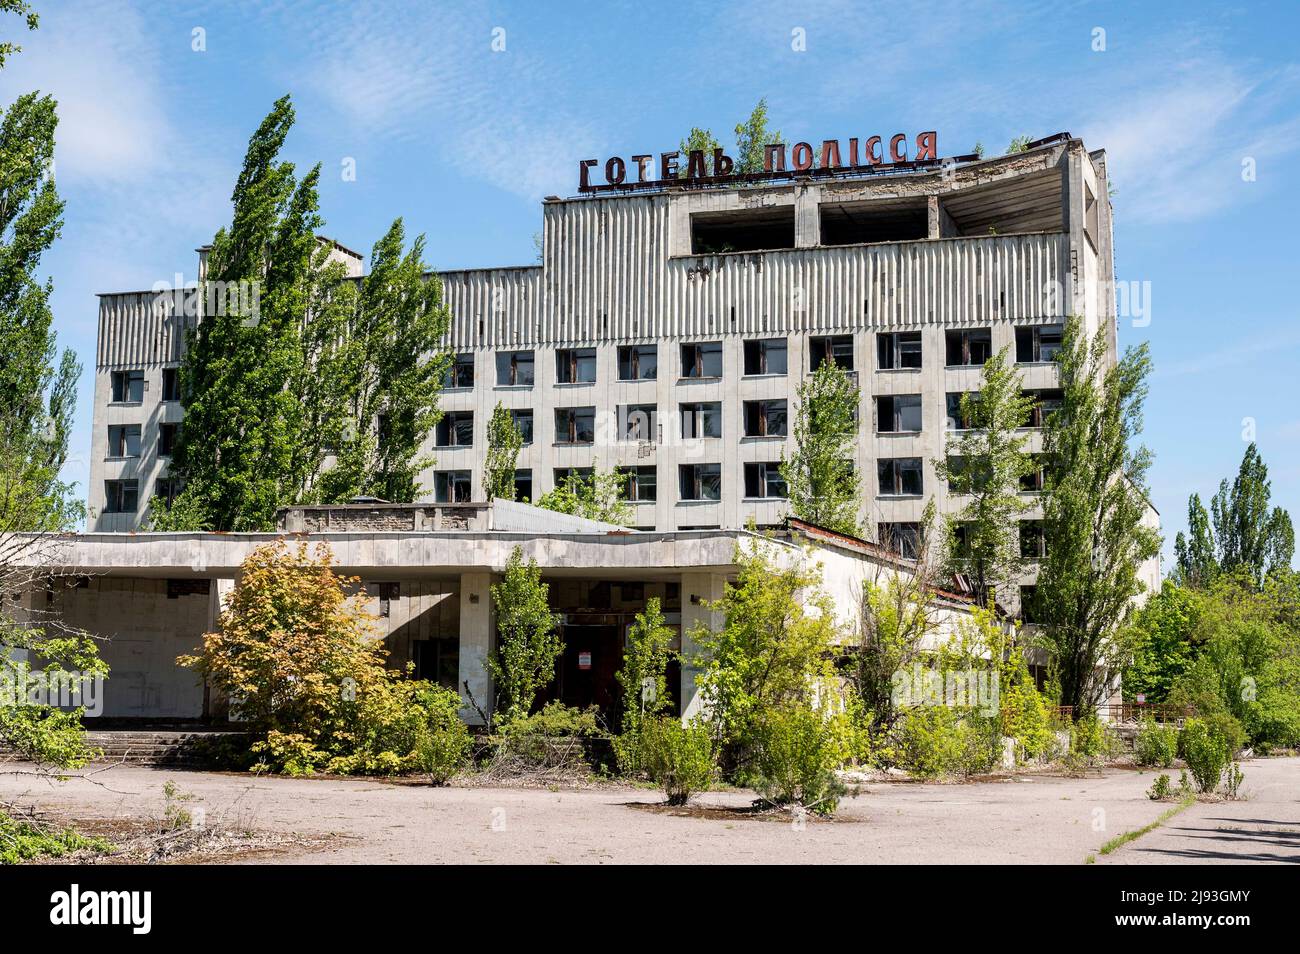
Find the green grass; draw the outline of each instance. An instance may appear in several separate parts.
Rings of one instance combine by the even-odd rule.
[[[1104,856],[1112,853],[1119,848],[1136,840],[1159,827],[1169,820],[1195,803],[1195,797],[1186,795],[1180,802],[1172,806],[1165,811],[1152,822],[1142,828],[1123,833],[1107,842],[1099,849],[1099,854]],[[1084,863],[1093,863],[1087,859]]]
[[[61,857],[69,853],[85,849],[104,854],[112,850],[113,846],[103,838],[84,836],[70,828],[59,831],[46,830],[26,822],[16,820],[0,811],[0,864],[15,864],[43,857]]]

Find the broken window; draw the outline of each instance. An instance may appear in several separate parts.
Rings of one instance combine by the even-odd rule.
[[[467,502],[471,500],[471,472],[467,470],[439,471],[435,473],[435,500],[439,503],[450,503]]]
[[[908,559],[915,559],[919,553],[920,533],[920,524],[915,522],[880,522],[877,528],[877,537],[879,545]]]
[[[947,392],[946,397],[946,425],[949,430],[969,430],[975,427],[977,423],[979,392]],[[963,406],[962,397],[969,395],[969,401]]]
[[[680,499],[685,500],[721,500],[721,464],[712,464],[680,465]]]
[[[748,437],[787,436],[787,402],[784,398],[777,400],[768,400],[746,401],[743,406],[745,433]]]
[[[1028,493],[1040,492],[1044,489],[1045,477],[1045,468],[1042,454],[1032,454],[1035,465],[1033,470],[1020,478],[1020,491]]]
[[[639,345],[637,346],[623,346],[618,349],[619,380],[627,381],[638,380],[653,380],[657,378],[657,345]]]
[[[1063,329],[1062,325],[1047,325],[1043,326],[1020,327],[1015,330],[1016,348],[1016,363],[1038,363],[1054,361],[1061,348],[1062,343]]]
[[[378,615],[382,618],[387,618],[391,616],[392,604],[400,597],[400,585],[396,582],[374,582],[365,584],[365,588],[369,596],[377,600],[378,604]]]
[[[950,330],[946,331],[946,365],[950,367],[981,366],[988,361],[992,354],[992,337],[990,328]]]
[[[179,368],[162,368],[162,401],[180,401]]]
[[[562,488],[571,480],[587,484],[593,480],[593,469],[589,467],[581,468],[567,467],[553,469],[553,487]]]
[[[436,447],[468,447],[473,445],[473,411],[450,411],[445,413],[438,423],[436,431]]]
[[[689,343],[681,346],[681,378],[721,378],[723,371],[722,342]]]
[[[581,444],[590,444],[594,442],[595,432],[595,406],[555,409],[556,443]]]
[[[878,460],[878,472],[879,496],[920,496],[923,492],[923,482],[922,459],[918,458],[885,458]]]
[[[142,403],[145,387],[144,374],[143,370],[123,370],[111,372],[110,378],[111,388],[111,399],[113,403]]]
[[[624,494],[626,500],[648,502],[657,500],[657,468],[652,465],[625,468],[621,471],[626,481]]]
[[[141,425],[136,424],[128,425],[110,425],[108,429],[108,458],[134,458],[140,456],[141,434]]]
[[[809,339],[810,371],[814,372],[824,363],[832,363],[845,371],[852,371],[854,367],[853,340],[851,334],[842,336],[834,336],[814,337]]]
[[[1033,428],[1045,427],[1051,415],[1057,412],[1063,406],[1063,392],[1059,389],[1026,390],[1025,395],[1033,399],[1033,404],[1030,408],[1023,426]]]
[[[106,501],[104,509],[105,513],[135,513],[138,506],[138,481],[134,479],[105,481],[105,491]]]
[[[563,384],[592,383],[596,381],[597,361],[595,348],[579,348],[577,349],[560,349],[556,351],[557,383]]]
[[[1032,624],[1037,623],[1037,587],[1033,585],[1023,585],[1019,587],[1020,603],[1020,618],[1023,623]]]
[[[784,499],[788,497],[787,485],[780,472],[780,464],[775,462],[744,463],[745,497],[753,499]]]
[[[972,459],[964,456],[953,455],[946,458],[946,464],[950,488],[953,493],[971,493],[985,489],[993,477],[993,472],[987,458]]]
[[[167,506],[171,506],[181,491],[181,481],[177,478],[166,477],[157,479],[154,484],[153,499],[160,501]]]
[[[448,389],[465,389],[472,388],[474,384],[474,357],[472,353],[461,353],[456,355],[444,374],[443,388]]]
[[[172,457],[179,429],[179,425],[175,423],[164,423],[159,425],[159,434],[157,452],[159,457]]]
[[[523,446],[533,443],[534,421],[534,413],[532,409],[512,409],[510,413],[514,424],[520,434]]]
[[[526,386],[530,387],[534,384],[535,366],[535,355],[532,350],[518,351],[498,352],[495,357],[496,369],[496,382],[498,386]]]
[[[878,396],[876,400],[877,420],[877,432],[884,433],[920,432],[922,428],[922,398],[920,394],[910,395]]]
[[[1041,520],[1020,520],[1019,528],[1020,553],[1023,558],[1032,559],[1040,559],[1046,556],[1045,539],[1043,524]]]
[[[523,502],[532,502],[532,473],[531,469],[516,469],[514,476],[514,499]]]
[[[743,373],[748,376],[757,375],[786,375],[788,368],[788,344],[786,338],[775,338],[771,339],[751,340],[743,342]]]
[[[695,213],[691,217],[691,253],[697,255],[777,249],[791,249],[795,247],[795,206],[791,205],[769,206],[720,212]]]
[[[922,336],[920,332],[887,332],[877,334],[878,354],[878,369],[885,370],[918,369],[922,367]]]
[[[657,440],[657,406],[652,404],[638,404],[636,405],[620,405],[618,410],[619,433],[622,440],[639,442]]]
[[[720,402],[702,402],[700,403],[684,403],[680,405],[681,428],[682,436],[687,439],[710,438],[720,438],[722,434],[722,414]]]
[[[973,525],[969,522],[959,522],[952,526],[952,536],[951,543],[953,556],[962,559],[969,559],[972,553]]]

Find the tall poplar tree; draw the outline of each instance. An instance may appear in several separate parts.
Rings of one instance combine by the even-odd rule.
[[[798,405],[794,427],[795,450],[790,458],[782,457],[780,472],[786,483],[791,512],[798,518],[821,527],[856,536],[862,535],[858,524],[859,480],[854,468],[858,430],[856,415],[859,399],[858,389],[848,374],[831,362],[825,362],[798,388]]]
[[[1072,706],[1079,717],[1102,701],[1129,656],[1122,634],[1142,585],[1138,575],[1142,563],[1159,553],[1159,533],[1147,524],[1146,474],[1153,459],[1148,449],[1135,443],[1142,428],[1142,412],[1151,364],[1145,343],[1128,351],[1114,366],[1106,367],[1107,342],[1102,330],[1090,339],[1077,318],[1067,323],[1058,360],[1063,406],[1048,420],[1045,436],[1046,483],[1043,498],[1045,549],[1030,610],[1061,687],[1061,705]]]
[[[1013,365],[1009,348],[996,353],[984,365],[979,395],[963,394],[961,400],[962,429],[959,437],[947,444],[947,457],[934,463],[939,476],[948,482],[950,495],[964,500],[960,508],[947,516],[950,570],[968,575],[978,602],[983,606],[998,596],[998,590],[1016,582],[1022,565],[1017,521],[1032,505],[1020,496],[1020,481],[1037,467],[1027,448],[1031,436],[1022,430],[1033,407],[1033,399],[1022,394],[1020,376]]]
[[[498,402],[489,421],[487,431],[487,454],[484,471],[485,497],[490,500],[496,498],[515,500],[515,472],[519,455],[523,442],[522,435],[510,411]]]

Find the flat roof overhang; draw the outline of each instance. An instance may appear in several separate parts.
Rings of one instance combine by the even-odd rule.
[[[282,539],[289,543],[326,544],[332,549],[336,570],[342,574],[393,579],[459,576],[468,572],[502,572],[516,546],[527,560],[535,560],[546,576],[632,580],[670,577],[693,571],[734,572],[736,545],[759,536],[743,530],[550,534],[498,531],[273,533],[105,533],[71,534],[46,541],[42,555],[25,560],[30,565],[55,567],[59,573],[117,577],[188,578],[234,577],[245,558],[257,547]],[[800,549],[785,541],[771,540],[771,544],[796,556]]]

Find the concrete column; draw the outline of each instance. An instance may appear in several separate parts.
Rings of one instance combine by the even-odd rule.
[[[486,572],[470,572],[461,574],[459,588],[460,610],[459,673],[458,682],[463,701],[462,716],[471,724],[482,724],[483,720],[470,703],[468,693],[472,693],[474,701],[485,711],[489,711],[493,689],[486,663],[492,644],[494,624],[490,594],[491,574]]]
[[[701,653],[701,648],[691,637],[691,631],[700,625],[716,630],[722,627],[724,620],[722,612],[709,609],[705,604],[723,598],[726,578],[723,574],[688,572],[681,575],[681,616],[683,665],[681,675],[681,694],[683,718],[693,717],[701,711],[702,705],[697,693],[696,680],[700,670],[689,664]]]
[[[209,601],[206,626],[203,633],[213,633],[219,630],[219,617],[225,608],[233,591],[235,583],[234,578],[211,578],[209,582]],[[223,694],[215,690],[205,681],[203,688],[202,715],[204,719],[216,718],[225,719],[229,714],[229,699]]]

